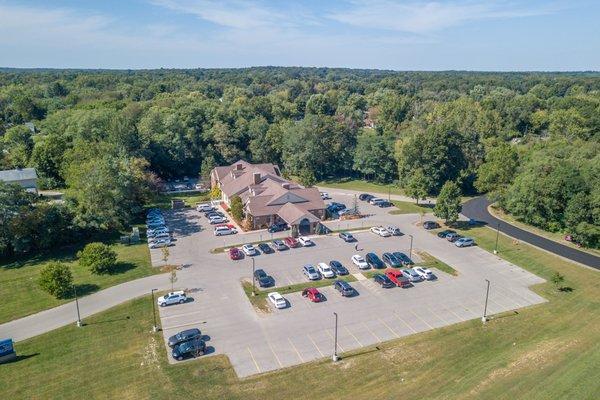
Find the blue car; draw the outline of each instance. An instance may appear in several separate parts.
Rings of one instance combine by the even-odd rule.
[[[348,270],[338,261],[334,260],[331,260],[329,264],[331,268],[337,276],[338,275],[345,275],[349,274]]]
[[[206,345],[204,341],[198,338],[193,340],[185,342],[175,346],[172,351],[172,355],[174,359],[180,361],[187,357],[196,357],[205,354],[206,350]]]

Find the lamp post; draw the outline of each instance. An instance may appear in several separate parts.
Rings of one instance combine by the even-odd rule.
[[[158,327],[156,321],[155,303],[154,298],[154,292],[158,290],[159,289],[151,289],[151,297],[153,313],[153,332],[157,332],[158,331]]]
[[[486,296],[484,310],[482,318],[482,323],[484,323],[485,324],[487,320],[487,307],[489,294],[490,282],[488,279],[484,279],[487,283]]]
[[[497,232],[495,244],[494,254],[497,254],[498,252],[498,245],[499,233],[500,223],[498,223],[497,226]]]
[[[409,253],[409,257],[412,261],[412,255],[413,239],[413,235],[409,235],[410,239],[410,246]]]
[[[337,334],[338,328],[338,315],[335,311],[334,313],[335,319],[334,338],[334,352],[332,358],[333,361],[336,362],[340,359],[339,358],[337,352],[337,340],[338,332]]]
[[[391,187],[388,187],[388,202],[391,202]]]
[[[252,292],[252,296],[254,296],[256,295],[255,290],[255,260],[256,259],[252,258],[252,283],[253,287]]]
[[[76,307],[77,315],[77,321],[76,323],[77,327],[81,327],[82,325],[82,323],[80,315],[80,311],[78,302],[78,298],[76,290],[76,286],[77,285],[73,284],[73,290],[75,298]]]

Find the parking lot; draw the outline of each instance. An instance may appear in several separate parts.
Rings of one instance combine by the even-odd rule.
[[[255,310],[242,290],[241,281],[252,276],[251,256],[232,262],[226,253],[211,254],[211,248],[268,239],[272,236],[264,231],[215,238],[206,220],[193,210],[180,211],[167,215],[175,236],[175,246],[170,248],[169,262],[186,265],[178,274],[177,288],[190,290],[192,299],[185,304],[159,308],[165,339],[181,330],[198,327],[205,336],[210,354],[227,354],[238,376],[242,377],[331,356],[334,349],[334,312],[338,314],[338,352],[343,352],[482,316],[486,292],[485,278],[491,281],[488,311],[490,315],[546,301],[527,288],[543,280],[477,247],[459,248],[417,226],[419,215],[389,215],[390,209],[382,209],[360,202],[361,211],[372,215],[362,220],[327,222],[331,228],[367,228],[374,225],[398,225],[404,236],[383,238],[367,231],[356,232],[360,255],[375,251],[379,256],[386,251],[409,252],[411,234],[413,238],[413,249],[425,251],[456,269],[460,274],[455,277],[436,270],[437,280],[414,283],[414,287],[383,289],[371,280],[366,279],[349,260],[356,253],[354,243],[345,243],[335,235],[315,237],[315,246],[255,256],[256,269],[261,268],[275,278],[275,286],[284,286],[307,281],[301,270],[303,265],[340,260],[358,280],[351,283],[359,294],[349,298],[343,297],[330,286],[319,289],[328,299],[321,303],[312,303],[297,293],[285,295],[289,304],[287,308],[264,313]],[[353,196],[330,193],[335,200],[351,205]],[[152,250],[152,259],[156,266],[162,263],[160,250]]]

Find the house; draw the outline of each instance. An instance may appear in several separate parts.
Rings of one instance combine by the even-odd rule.
[[[38,177],[35,168],[19,168],[17,169],[0,171],[0,180],[5,182],[19,185],[26,190],[37,194],[37,181]]]
[[[325,218],[325,205],[317,188],[308,188],[283,178],[279,167],[271,163],[259,164],[252,164],[241,160],[231,165],[214,168],[211,172],[211,187],[219,187],[222,195],[222,201],[229,207],[233,196],[238,196],[243,200],[245,216],[250,217],[254,229],[265,228],[273,224],[285,222],[291,227],[293,233],[302,234],[314,233],[321,219]]]

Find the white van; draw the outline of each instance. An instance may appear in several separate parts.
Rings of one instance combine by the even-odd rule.
[[[225,235],[236,234],[237,232],[238,231],[234,228],[231,228],[227,226],[216,226],[214,230],[214,235],[217,236]]]

